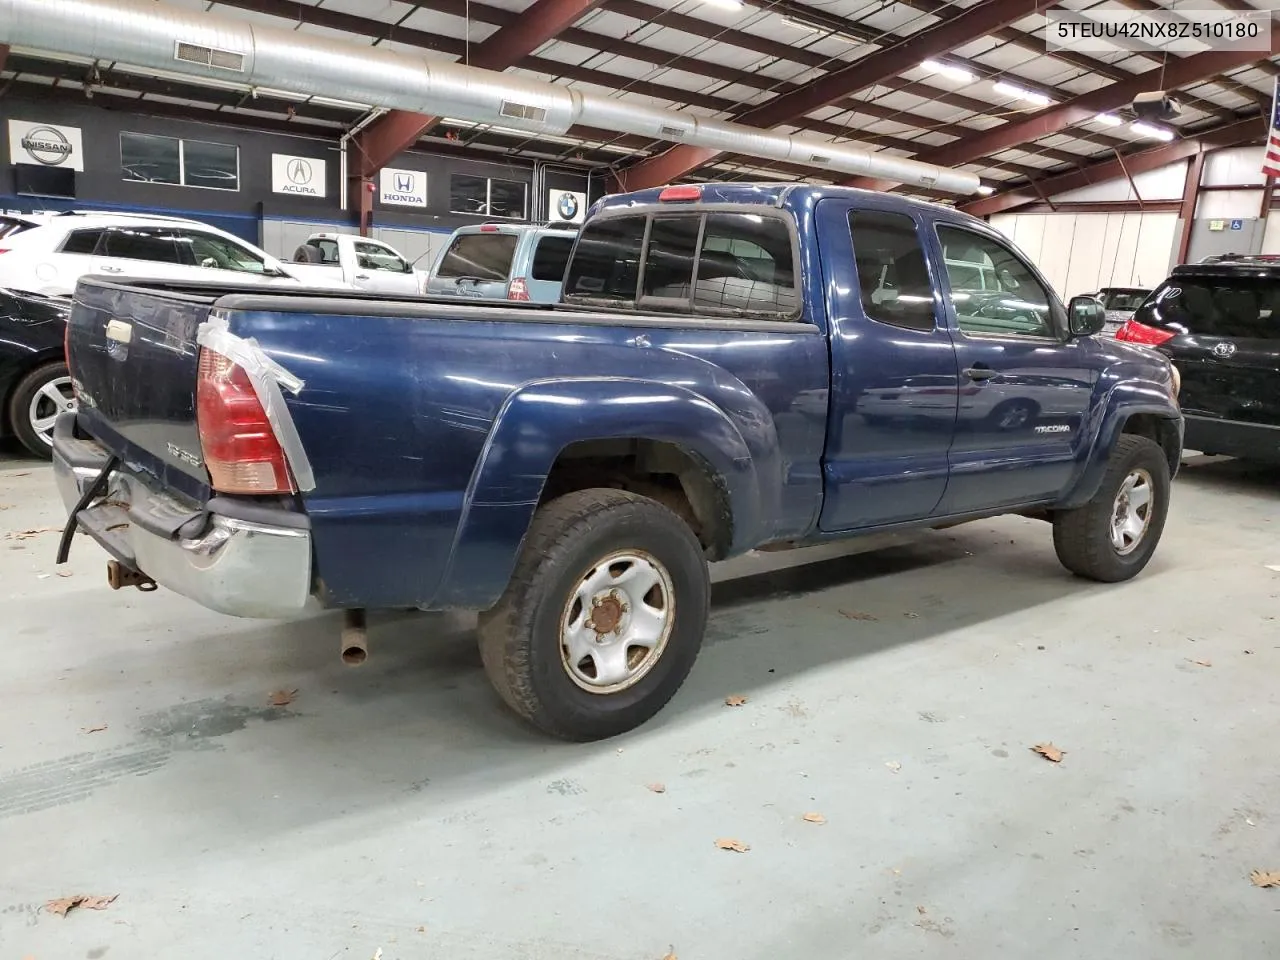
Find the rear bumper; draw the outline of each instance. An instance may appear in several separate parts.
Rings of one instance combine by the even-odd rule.
[[[1185,415],[1184,447],[1206,453],[1230,456],[1242,459],[1273,463],[1280,463],[1280,426],[1207,418]]]
[[[139,476],[120,468],[110,477],[106,496],[77,515],[77,525],[117,560],[168,588],[215,611],[239,617],[286,618],[298,615],[311,604],[312,535],[304,515],[250,506],[238,517],[217,508],[218,499],[209,502],[212,510],[149,485]],[[69,513],[109,460],[109,453],[97,442],[73,436],[74,415],[67,415],[55,427],[53,463],[58,490]]]

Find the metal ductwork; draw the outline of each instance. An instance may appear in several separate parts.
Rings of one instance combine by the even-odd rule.
[[[177,8],[155,0],[0,0],[0,44],[42,52],[79,56],[196,77],[345,100],[553,135],[564,135],[575,123],[662,141],[693,145],[848,174],[862,175],[962,194],[974,194],[980,184],[977,175],[839,145],[800,135],[789,135],[707,118],[683,111],[656,109],[567,87],[434,59],[420,58],[368,45],[324,38],[218,15]]]

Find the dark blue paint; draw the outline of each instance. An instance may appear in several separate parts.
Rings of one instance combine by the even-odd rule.
[[[729,320],[699,327],[682,318],[522,309],[495,304],[343,304],[339,312],[259,297],[221,301],[234,333],[253,339],[306,384],[287,401],[318,483],[300,498],[311,519],[317,571],[328,603],[337,606],[487,607],[501,594],[555,458],[570,443],[592,439],[639,438],[677,443],[718,476],[732,506],[732,553],[777,541],[809,542],[877,529],[1040,505],[1081,503],[1096,489],[1106,457],[1126,417],[1141,411],[1182,423],[1168,392],[1168,366],[1150,350],[1092,339],[964,338],[949,306],[935,225],[944,221],[996,236],[984,225],[950,209],[874,194],[828,187],[711,185],[704,189],[705,204],[771,204],[791,214],[798,231],[803,313],[798,323],[744,324]],[[74,366],[101,402],[83,423],[115,449],[124,448],[134,466],[193,493],[199,473],[167,459],[161,439],[193,442],[194,325],[213,299],[187,301],[90,281],[81,287],[72,338]],[[873,322],[862,311],[847,220],[850,207],[876,207],[912,216],[929,260],[939,325],[917,333]],[[994,430],[988,417],[966,423],[966,397],[1018,400],[1038,391],[1060,397],[1062,435]],[[911,379],[932,378],[948,390],[937,415],[907,428],[880,423],[865,411]],[[100,335],[110,315],[132,316],[142,329],[136,383],[119,387]],[[591,214],[657,204],[657,190],[599,200]],[[960,371],[982,363],[1000,372],[976,388]],[[1063,306],[1052,306],[1065,331]]]

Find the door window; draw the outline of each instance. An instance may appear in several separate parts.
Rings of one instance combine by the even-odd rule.
[[[266,264],[262,257],[248,249],[216,235],[185,230],[179,237],[188,257],[188,262],[200,267],[258,274],[267,273]]]
[[[565,271],[575,238],[556,236],[544,236],[538,242],[534,255],[531,274],[533,280],[561,282],[564,278]]]
[[[969,334],[1056,337],[1057,333],[1050,306],[1051,297],[1026,264],[1010,250],[991,238],[949,225],[939,225],[937,232],[944,249],[944,264],[948,277],[949,295],[956,314],[959,330]]]
[[[854,210],[848,215],[864,314],[873,321],[909,329],[931,332],[935,327],[935,303],[924,252],[914,220],[904,214],[867,210]]]
[[[179,251],[174,230],[168,229],[145,228],[121,228],[107,231],[105,239],[103,254],[108,257],[177,264],[185,262]]]
[[[366,242],[354,242],[358,269],[400,273],[408,273],[411,269],[407,262],[391,250],[378,244]]]

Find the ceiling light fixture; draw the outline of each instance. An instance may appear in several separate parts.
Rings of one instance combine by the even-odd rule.
[[[1143,136],[1168,142],[1174,138],[1174,134],[1169,130],[1144,123],[1139,120],[1130,124],[1130,128],[1133,132]]]
[[[1120,118],[1111,114],[1104,113],[1094,116],[1093,121],[1100,124],[1113,127],[1121,125],[1123,122]]]
[[[728,10],[737,11],[741,10],[745,4],[740,0],[701,0],[706,4]]]
[[[787,16],[780,16],[780,21],[785,25],[797,29],[804,30],[810,32],[820,32],[822,28],[810,23],[804,22],[793,17]]]
[[[969,71],[963,68],[946,63],[929,59],[923,62],[920,67],[931,73],[936,73],[964,83],[971,83],[976,81],[977,77]]]
[[[994,193],[995,188],[985,184],[981,184],[977,189],[978,194],[986,196]]]
[[[1004,81],[996,81],[993,85],[994,90],[1004,95],[1040,106],[1048,106],[1053,103],[1052,99],[1043,94],[1025,89]]]

